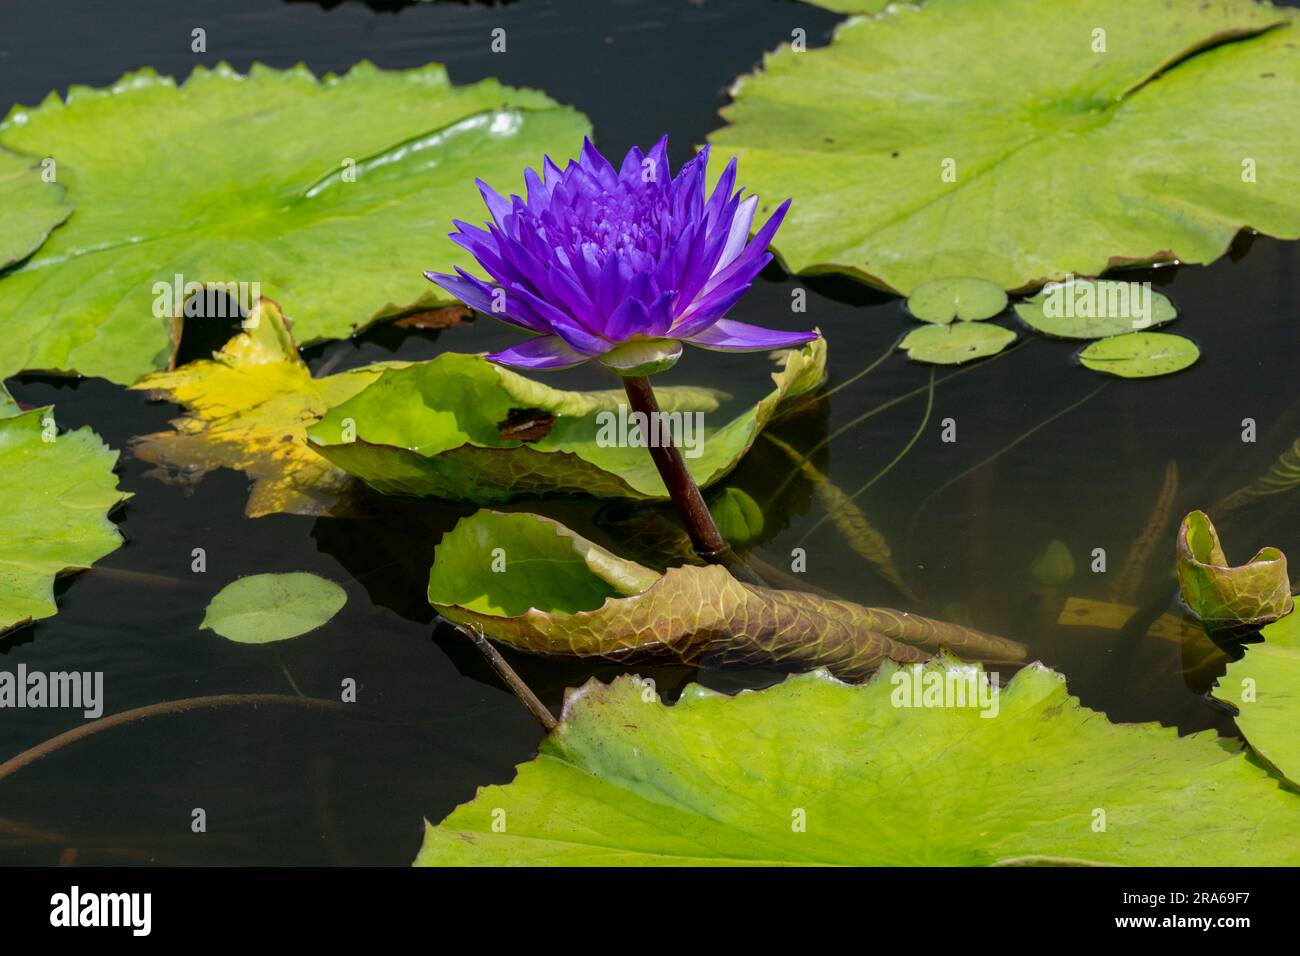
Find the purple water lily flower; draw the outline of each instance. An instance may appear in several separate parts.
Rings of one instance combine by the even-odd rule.
[[[557,369],[596,359],[625,375],[645,375],[671,366],[681,354],[683,341],[709,350],[756,351],[800,345],[818,337],[814,332],[781,332],[723,318],[773,256],[766,251],[790,203],[785,201],[750,242],[749,237],[758,197],[735,194],[736,164],[734,158],[707,199],[705,183],[708,147],[671,177],[665,136],[648,153],[631,149],[617,170],[585,139],[580,158],[562,170],[546,157],[540,173],[525,170],[526,197],[504,198],[480,180],[478,185],[492,219],[483,229],[455,219],[452,240],[467,249],[496,282],[490,285],[458,268],[456,275],[425,273],[430,280],[471,307],[536,335],[519,345],[487,356],[501,364],[532,369]]]

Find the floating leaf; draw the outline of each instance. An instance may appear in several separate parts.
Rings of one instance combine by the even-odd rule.
[[[1214,508],[1216,513],[1236,509],[1264,497],[1290,491],[1300,486],[1300,439],[1297,439],[1291,447],[1283,452],[1263,476],[1232,493]]]
[[[89,427],[57,435],[50,407],[21,412],[0,385],[0,633],[27,622],[53,616],[57,611],[53,591],[54,578],[64,571],[86,569],[122,544],[122,535],[107,514],[130,496],[118,489],[114,469],[118,456]]]
[[[840,684],[821,672],[792,677],[769,689],[728,697],[691,684],[674,707],[661,704],[650,685],[627,675],[607,686],[593,681],[568,695],[560,723],[509,785],[484,787],[437,826],[428,825],[416,865],[911,865],[1105,864],[1164,866],[1294,865],[1300,861],[1300,799],[1212,730],[1180,738],[1176,730],[1152,724],[1115,725],[1068,694],[1063,678],[1037,664],[1023,669],[996,696],[997,711],[977,706],[899,706],[909,688],[948,684],[976,687],[982,682],[979,668],[946,659],[904,669],[888,663],[866,687]],[[1105,810],[1105,828],[1096,827],[1098,809]]]
[[[1300,179],[1292,159],[1300,150],[1300,128],[1279,118],[1293,114],[1300,73],[1294,12],[1240,0],[929,0],[920,6],[894,4],[877,16],[841,23],[827,48],[769,53],[760,72],[737,79],[723,114],[729,124],[708,137],[719,155],[736,155],[763,214],[789,195],[795,203],[774,244],[793,272],[843,270],[908,295],[926,280],[953,275],[981,276],[1015,290],[1071,274],[1098,275],[1114,265],[1159,260],[1206,263],[1222,255],[1243,225],[1282,238],[1300,238]]]
[[[1248,645],[1241,659],[1229,665],[1214,695],[1233,704],[1238,710],[1237,725],[1253,749],[1281,772],[1295,785],[1300,787],[1300,734],[1296,731],[1300,722],[1300,615],[1293,612],[1285,618],[1262,629],[1263,643]]]
[[[825,665],[843,679],[862,679],[887,659],[920,661],[942,646],[968,657],[1005,661],[1023,660],[1023,646],[971,629],[888,609],[871,608],[794,591],[774,590],[742,584],[720,565],[671,567],[663,574],[617,556],[547,518],[529,514],[479,511],[446,533],[436,550],[427,593],[432,606],[450,620],[479,626],[488,636],[518,649],[541,655],[622,661],[665,657],[689,664],[708,661],[770,665],[802,670]]]
[[[247,644],[265,644],[290,639],[319,628],[331,620],[346,603],[346,592],[337,583],[307,572],[257,574],[240,578],[224,587],[208,605],[201,628],[208,629],[233,642]]]
[[[482,206],[473,178],[506,183],[545,152],[559,160],[579,145],[589,125],[581,115],[534,91],[505,88],[493,79],[454,88],[440,64],[393,72],[363,62],[344,75],[317,79],[302,66],[283,71],[255,65],[246,77],[225,66],[197,68],[181,86],[148,70],[127,75],[107,90],[73,86],[66,101],[53,95],[36,108],[15,108],[0,126],[0,143],[29,153],[54,156],[78,206],[76,214],[30,260],[0,281],[0,336],[24,345],[0,360],[0,378],[21,369],[78,372],[128,384],[164,364],[169,353],[167,298],[178,274],[184,283],[241,283],[255,284],[295,319],[300,342],[347,336],[374,321],[447,299],[422,277],[422,270],[472,265],[472,259],[430,223],[478,216]]]
[[[1089,369],[1124,378],[1147,378],[1170,374],[1186,369],[1197,361],[1200,353],[1195,343],[1181,336],[1155,332],[1136,332],[1100,339],[1083,348],[1078,354],[1079,362]]]
[[[634,423],[622,389],[583,393],[553,389],[475,356],[446,353],[433,360],[385,372],[371,387],[331,410],[308,434],[311,446],[331,462],[385,493],[426,495],[488,503],[530,494],[575,493],[604,497],[667,498],[667,491]],[[825,343],[820,337],[802,348],[784,353],[782,369],[772,376],[776,388],[753,407],[721,428],[700,432],[698,422],[718,405],[718,393],[708,389],[677,387],[657,390],[663,412],[675,413],[679,446],[688,426],[696,449],[686,448],[686,462],[700,486],[707,486],[730,472],[782,405],[817,388],[824,379]],[[509,431],[511,411],[525,411],[535,425],[541,416],[553,418],[543,433],[525,440]]]
[[[5,213],[5,229],[0,235],[0,270],[28,256],[43,244],[53,229],[66,220],[72,212],[72,204],[65,200],[66,189],[56,181],[45,182],[40,160],[0,149],[0,207]]]
[[[1291,612],[1293,605],[1285,555],[1275,547],[1263,547],[1245,564],[1233,567],[1228,564],[1215,527],[1204,512],[1194,510],[1184,518],[1177,539],[1177,568],[1182,597],[1187,606],[1211,629],[1253,628],[1276,620]]]
[[[1169,323],[1177,317],[1177,311],[1167,297],[1150,289],[1147,283],[1076,279],[1070,282],[1049,284],[1036,296],[1013,307],[1020,318],[1035,331],[1058,338],[1087,340],[1118,335]]]
[[[1000,285],[979,278],[944,278],[927,281],[917,286],[907,299],[906,306],[911,315],[922,321],[940,324],[950,324],[955,318],[965,321],[979,321],[998,315],[1006,308],[1008,298]]]
[[[315,380],[300,357],[284,317],[274,302],[262,300],[245,322],[246,330],[234,336],[212,361],[199,361],[145,377],[133,388],[156,391],[188,408],[189,414],[172,422],[174,430],[134,438],[130,448],[135,457],[157,466],[150,474],[163,480],[192,484],[219,466],[243,471],[254,480],[245,511],[251,517],[280,512],[310,515],[347,513],[357,482],[312,451],[305,442],[306,428],[331,406],[354,396],[396,363],[379,363]]]
[[[914,330],[904,337],[899,347],[907,352],[909,358],[926,363],[947,365],[958,364],[998,353],[1017,338],[1015,333],[996,325],[980,323],[960,323],[953,325],[927,325]]]

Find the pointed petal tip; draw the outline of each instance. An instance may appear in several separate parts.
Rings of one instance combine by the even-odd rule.
[[[711,350],[744,352],[753,351],[765,351],[804,345],[820,337],[819,331],[803,332],[789,332],[764,328],[732,320],[720,319],[713,325],[686,339],[690,344]]]

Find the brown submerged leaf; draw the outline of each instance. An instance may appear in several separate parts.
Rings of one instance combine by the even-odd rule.
[[[800,471],[813,485],[815,495],[851,549],[874,566],[879,574],[909,600],[916,600],[915,594],[902,578],[892,560],[892,552],[885,538],[870,522],[865,514],[850,497],[795,448],[772,434],[766,432],[764,437],[784,452],[796,465]]]
[[[517,440],[525,442],[535,442],[548,435],[555,421],[555,415],[542,409],[531,408],[527,409],[511,408],[507,414],[507,418],[497,424],[501,440]]]
[[[476,625],[492,638],[518,649],[542,655],[620,661],[665,658],[685,663],[742,663],[802,670],[825,667],[843,680],[864,680],[886,660],[919,662],[943,647],[964,658],[1008,662],[1024,660],[1025,649],[1017,643],[968,628],[889,609],[871,608],[800,592],[743,585],[721,566],[671,568],[663,574],[619,557],[552,520],[536,515],[482,510],[460,522],[439,544],[429,582],[429,601],[451,621]]]
[[[1261,498],[1290,491],[1300,487],[1300,439],[1297,439],[1290,448],[1286,449],[1269,468],[1267,472],[1254,481],[1230,494],[1213,508],[1216,514],[1235,509],[1254,502]]]
[[[1115,581],[1111,594],[1112,600],[1120,604],[1135,604],[1143,585],[1150,560],[1171,519],[1178,486],[1178,470],[1176,461],[1170,460],[1167,465],[1164,480],[1146,524],[1132,545],[1121,570]]]
[[[439,330],[467,323],[472,320],[473,313],[471,309],[460,305],[450,305],[443,307],[421,311],[398,319],[392,324],[399,328],[415,328],[429,330]]]

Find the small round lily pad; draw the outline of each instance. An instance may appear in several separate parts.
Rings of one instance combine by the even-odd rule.
[[[1125,378],[1146,378],[1170,374],[1189,367],[1199,359],[1199,349],[1193,341],[1182,336],[1155,332],[1138,332],[1104,338],[1091,343],[1078,353],[1079,361],[1089,369]]]
[[[223,588],[209,604],[201,627],[211,629],[221,636],[238,643],[263,644],[286,640],[309,632],[327,623],[347,602],[346,592],[337,583],[310,573],[255,574],[240,578]]]
[[[965,321],[978,321],[992,317],[1002,312],[1007,306],[1007,295],[1000,285],[985,279],[962,277],[952,277],[927,281],[916,287],[905,303],[910,315],[922,321],[938,324],[950,324],[955,318]]]
[[[1050,284],[1031,299],[1015,305],[1014,310],[1026,325],[1045,335],[1067,339],[1094,339],[1125,334],[1167,324],[1177,318],[1177,310],[1166,296],[1151,289],[1148,283],[1077,279],[1069,282]]]
[[[978,324],[962,322],[954,325],[929,325],[914,330],[903,339],[899,346],[913,360],[935,364],[950,365],[996,354],[1016,339],[1014,332],[996,325]]]

